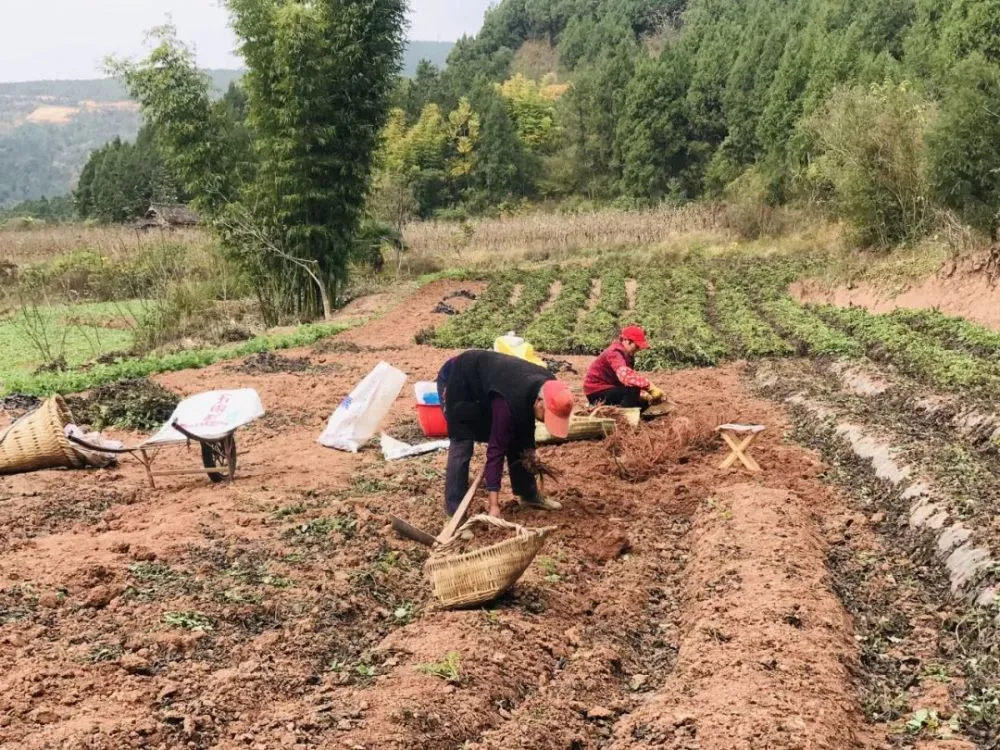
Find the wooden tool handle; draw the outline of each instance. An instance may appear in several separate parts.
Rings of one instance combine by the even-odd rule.
[[[451,540],[466,514],[469,506],[483,479],[485,474],[485,463],[476,474],[471,485],[454,515],[437,538],[438,544],[444,544]]]

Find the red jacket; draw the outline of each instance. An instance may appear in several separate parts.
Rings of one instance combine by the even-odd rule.
[[[622,386],[639,388],[645,390],[651,387],[651,382],[634,371],[634,357],[628,354],[620,341],[616,341],[597,357],[591,365],[585,377],[583,387],[586,395],[598,394],[613,388]]]

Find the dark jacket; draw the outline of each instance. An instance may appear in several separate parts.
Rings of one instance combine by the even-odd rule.
[[[453,440],[473,440],[486,443],[489,439],[492,420],[491,399],[497,395],[505,399],[510,408],[513,419],[513,443],[522,448],[534,448],[534,435],[535,427],[534,404],[544,383],[555,378],[548,370],[515,357],[490,351],[476,350],[466,352],[454,358],[447,384],[445,402],[445,414],[449,430],[449,438]]]

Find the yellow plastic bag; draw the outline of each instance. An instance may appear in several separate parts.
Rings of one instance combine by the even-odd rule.
[[[545,368],[545,363],[535,352],[533,346],[522,338],[515,335],[512,331],[508,335],[497,338],[494,343],[494,351],[516,357]]]

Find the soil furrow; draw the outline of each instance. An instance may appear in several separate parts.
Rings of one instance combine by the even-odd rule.
[[[864,727],[854,720],[857,710],[849,667],[855,660],[850,621],[831,589],[825,565],[825,547],[816,530],[806,503],[793,492],[743,484],[719,489],[698,511],[691,536],[691,562],[686,572],[682,634],[676,669],[659,693],[616,727],[614,748],[699,748],[704,750],[811,747],[837,749],[867,746]]]

